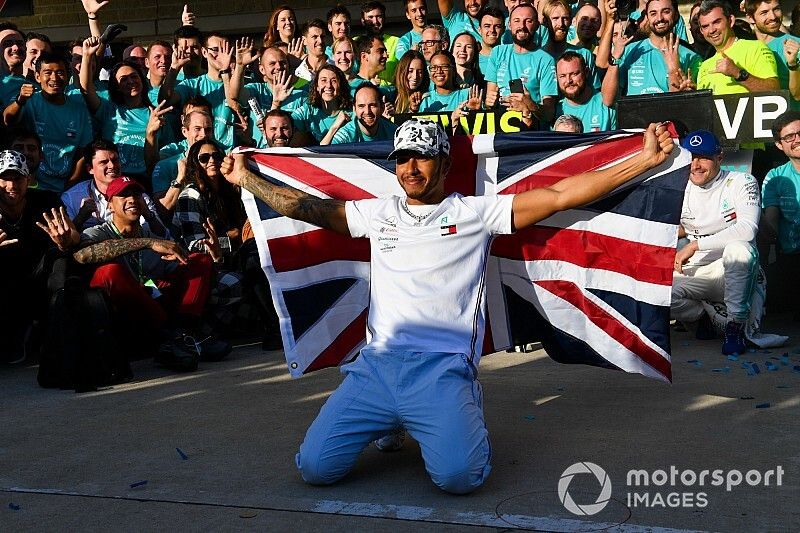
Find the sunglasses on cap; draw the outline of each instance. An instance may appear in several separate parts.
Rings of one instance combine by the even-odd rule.
[[[219,164],[224,159],[224,155],[220,152],[213,152],[211,153],[202,153],[198,155],[198,160],[201,164],[205,165],[212,159]]]

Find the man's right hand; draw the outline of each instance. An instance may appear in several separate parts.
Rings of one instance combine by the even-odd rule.
[[[154,252],[161,254],[162,259],[170,261],[177,261],[182,264],[186,264],[188,259],[188,253],[177,243],[173,241],[167,240],[153,239],[152,243],[150,247]]]
[[[95,15],[105,6],[109,3],[110,0],[101,1],[93,0],[81,0],[85,11],[89,15],[93,14]]]
[[[29,98],[33,96],[35,89],[32,84],[24,84],[20,87],[20,91],[16,101],[20,106],[24,104]]]

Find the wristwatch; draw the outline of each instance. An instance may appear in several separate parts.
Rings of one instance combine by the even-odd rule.
[[[794,71],[798,70],[799,67],[800,69],[800,62],[797,62],[793,65],[787,63],[787,67],[789,71]]]
[[[181,189],[183,188],[183,184],[181,183],[176,179],[170,182],[169,186],[174,188]]]
[[[750,74],[748,71],[744,69],[740,69],[740,73],[739,74],[735,79],[735,81],[739,82],[743,82],[747,80],[750,76]]]
[[[608,62],[609,66],[618,66],[619,64],[619,60],[612,55],[614,54],[610,54]]]

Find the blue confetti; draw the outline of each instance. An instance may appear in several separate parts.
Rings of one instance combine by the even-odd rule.
[[[20,510],[20,505],[14,504],[13,502],[8,504],[9,509],[16,511]]]
[[[712,372],[721,373],[729,373],[731,369],[727,366],[724,367],[712,369]]]
[[[735,354],[732,354],[727,356],[727,359],[731,361],[738,361],[739,357],[739,356]]]
[[[756,352],[756,349],[751,348],[747,350],[749,351],[747,352],[754,353]]]
[[[779,367],[770,361],[766,361],[765,364],[767,370],[772,371],[777,371]]]
[[[760,374],[760,369],[757,363],[748,362],[745,367],[747,370],[747,374],[751,376],[758,374]]]
[[[787,366],[788,366],[789,362],[789,360],[788,353],[786,353],[782,355],[780,359],[782,365]]]
[[[800,373],[800,365],[795,365],[793,368],[793,372],[798,373]]]
[[[130,484],[130,488],[135,488],[143,486],[147,484],[148,482],[147,480],[143,480],[141,481],[140,481]]]
[[[525,419],[530,420],[535,420],[535,416],[531,415],[527,415],[526,417],[525,415]]]
[[[176,452],[178,453],[182,460],[188,460],[188,457],[180,448],[176,447]]]
[[[770,403],[763,403],[761,404],[757,404],[754,408],[761,409],[769,408],[771,405]]]

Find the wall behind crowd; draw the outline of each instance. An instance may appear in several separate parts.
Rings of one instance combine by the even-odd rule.
[[[197,15],[197,26],[202,29],[243,34],[250,33],[261,34],[273,8],[281,4],[288,3],[295,9],[299,23],[316,18],[324,19],[327,12],[336,2],[329,0],[294,0],[290,2],[278,0],[197,0],[140,0],[133,1],[113,0],[102,11],[102,24],[117,22],[127,24],[129,29],[120,40],[135,40],[141,44],[160,38],[171,38],[173,32],[178,25],[183,6],[188,3],[191,11]],[[65,42],[87,33],[86,16],[79,0],[33,0],[33,16],[5,17],[0,10],[0,19],[12,21],[22,28],[47,34],[55,42]],[[386,1],[389,33],[400,35],[408,31],[408,21],[404,18],[404,1]],[[355,27],[362,2],[343,2],[356,18],[353,22]],[[436,2],[432,0],[428,8],[438,15]]]

